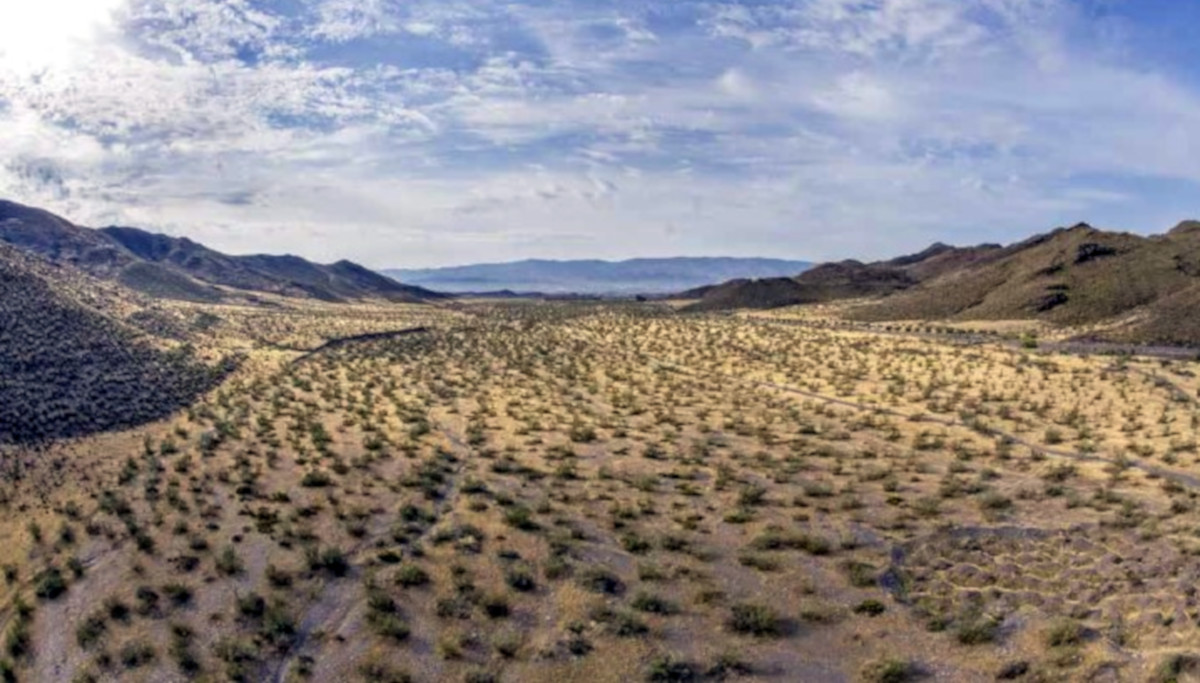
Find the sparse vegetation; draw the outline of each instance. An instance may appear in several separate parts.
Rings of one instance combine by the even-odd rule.
[[[718,680],[786,666],[887,683],[929,677],[918,653],[939,651],[938,671],[964,679],[1083,673],[1103,650],[1170,649],[1193,623],[1188,592],[1197,512],[1189,476],[1200,409],[1155,379],[1167,376],[1194,396],[1200,386],[1188,367],[1055,354],[1045,331],[1037,354],[1022,351],[1018,339],[962,347],[926,332],[882,331],[796,310],[761,316],[680,316],[657,303],[472,303],[454,309],[319,304],[269,309],[225,307],[194,353],[212,360],[247,339],[244,329],[284,345],[419,326],[429,331],[335,345],[309,356],[256,342],[242,369],[186,409],[155,423],[59,446],[69,457],[25,458],[3,495],[10,517],[0,531],[15,542],[0,580],[0,659],[17,680],[45,678],[56,657],[33,634],[58,629],[78,674],[259,680],[279,677],[397,681],[436,667],[448,680],[506,680],[568,665],[585,676],[661,681]],[[1186,659],[1123,665],[1134,679],[1184,677],[1194,666]],[[673,638],[682,629],[704,640],[691,650]],[[808,646],[816,642],[849,644],[827,651]],[[739,656],[716,656],[727,640]],[[2,607],[26,600],[21,616]],[[632,647],[644,655],[612,657]]]

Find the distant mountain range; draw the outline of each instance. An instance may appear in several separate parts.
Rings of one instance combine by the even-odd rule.
[[[672,258],[643,258],[620,261],[586,260],[528,260],[506,263],[480,264],[428,269],[394,269],[381,272],[405,283],[451,293],[478,293],[502,291],[554,294],[607,294],[620,295],[672,293],[730,279],[793,276],[812,266],[810,262],[761,258],[697,257]]]
[[[794,278],[736,280],[683,293],[687,297],[700,299],[689,308],[695,311],[761,308],[864,298],[864,302],[847,309],[846,316],[863,321],[1039,319],[1051,323],[1086,328],[1090,337],[1124,342],[1200,346],[1200,221],[1184,221],[1165,234],[1148,236],[1100,230],[1085,223],[1061,228],[1006,246],[990,244],[959,248],[938,243],[917,254],[871,263],[845,261],[819,265]]]
[[[158,297],[207,302],[221,301],[240,292],[261,292],[335,302],[356,299],[375,298],[401,302],[422,302],[443,296],[419,287],[404,285],[357,264],[344,260],[328,265],[317,264],[295,256],[254,255],[228,256],[185,238],[178,238],[128,227],[84,228],[46,211],[0,199],[0,240],[56,263],[74,266],[96,277],[116,281],[136,291]]]

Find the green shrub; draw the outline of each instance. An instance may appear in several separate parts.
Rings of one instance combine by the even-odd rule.
[[[395,583],[405,587],[414,587],[428,584],[430,580],[428,573],[422,567],[412,564],[405,564],[398,568],[395,577]]]
[[[1182,683],[1184,674],[1194,674],[1200,671],[1200,656],[1186,653],[1176,653],[1170,655],[1160,663],[1151,680],[1152,683]]]
[[[1058,647],[1077,644],[1082,641],[1084,634],[1084,630],[1082,626],[1079,622],[1072,619],[1063,619],[1054,623],[1047,633],[1046,639],[1049,646],[1054,647]]]
[[[300,482],[301,486],[311,488],[317,488],[326,487],[332,484],[332,478],[327,472],[319,470],[312,470],[304,474]]]
[[[411,629],[399,615],[393,613],[379,612],[369,612],[367,618],[368,624],[377,635],[398,641],[406,640],[411,634]]]
[[[102,612],[97,612],[86,617],[76,628],[76,639],[79,646],[84,649],[89,649],[98,642],[104,635],[107,629],[107,622],[105,616]]]
[[[886,607],[881,601],[874,599],[867,599],[856,605],[853,609],[854,613],[872,617],[881,615],[886,611]]]
[[[121,649],[119,654],[119,658],[123,666],[128,669],[135,669],[150,663],[156,658],[156,652],[153,646],[143,641],[134,641],[124,645]]]
[[[631,606],[638,611],[663,615],[675,614],[679,608],[671,602],[659,596],[644,592],[639,592],[631,602]]]
[[[40,599],[50,601],[54,600],[62,596],[68,590],[68,584],[66,579],[58,568],[54,567],[50,567],[38,574],[35,578],[35,595]]]
[[[525,506],[519,505],[514,505],[505,511],[504,519],[505,523],[514,528],[527,531],[533,531],[540,528],[536,521],[533,520],[531,510]]]
[[[659,655],[652,659],[646,671],[645,680],[650,683],[688,683],[699,679],[699,674],[694,665],[670,655]]]
[[[306,548],[306,560],[310,571],[317,572],[322,571],[334,577],[343,577],[349,573],[350,567],[349,559],[341,549],[334,547],[328,547],[323,550],[314,547]]]
[[[848,561],[843,564],[843,568],[852,586],[863,588],[868,587],[873,587],[876,583],[876,568],[871,564],[855,561]]]
[[[959,623],[955,634],[958,641],[965,645],[976,645],[989,643],[995,641],[999,634],[1000,621],[990,617],[969,617]]]
[[[911,661],[889,658],[874,662],[866,666],[862,673],[862,678],[868,683],[906,683],[917,679],[919,671]]]
[[[586,569],[578,577],[580,585],[591,592],[609,594],[618,594],[624,590],[624,583],[614,574],[605,568],[592,566]]]
[[[730,617],[727,623],[730,629],[736,633],[752,635],[758,637],[771,637],[783,635],[784,623],[781,617],[769,606],[751,603],[741,603],[731,607]]]
[[[235,575],[241,573],[244,568],[243,564],[235,549],[232,545],[226,545],[218,556],[216,562],[216,568],[222,574],[229,576]]]
[[[522,567],[511,567],[505,573],[505,579],[507,584],[515,590],[522,592],[530,592],[536,589],[536,581],[533,574],[528,568]]]

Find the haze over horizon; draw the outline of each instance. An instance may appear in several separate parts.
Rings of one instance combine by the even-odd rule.
[[[0,197],[49,209],[84,225],[131,225],[183,236],[230,253],[289,252],[324,262],[348,258],[376,268],[415,268],[533,258],[614,260],[682,255],[757,256],[809,260],[886,258],[933,243],[1007,242],[1076,221],[1140,233],[1159,232],[1200,213],[1200,45],[1187,34],[1200,20],[1200,3],[1118,0],[852,0],[612,2],[321,0],[45,0],[0,8]]]

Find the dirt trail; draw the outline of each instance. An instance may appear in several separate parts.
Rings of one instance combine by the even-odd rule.
[[[295,641],[271,672],[267,678],[275,683],[285,683],[294,662],[305,653],[314,633],[321,632],[334,635],[349,620],[355,609],[361,602],[361,582],[353,579],[360,577],[360,571],[353,571],[345,577],[331,581],[324,586],[317,601],[306,608],[298,629]],[[459,492],[461,473],[470,450],[457,430],[444,425],[438,430],[450,444],[458,461],[453,471],[447,474],[446,485],[436,506],[436,514],[439,520],[444,519],[447,512],[452,511]],[[378,534],[369,534],[346,553],[353,559],[361,552],[374,547]],[[433,524],[426,527],[412,539],[415,545],[425,538],[437,524]],[[369,336],[373,339],[399,335],[393,332],[381,336]],[[426,329],[418,328],[398,333],[408,334]],[[360,337],[352,341],[362,341]]]

